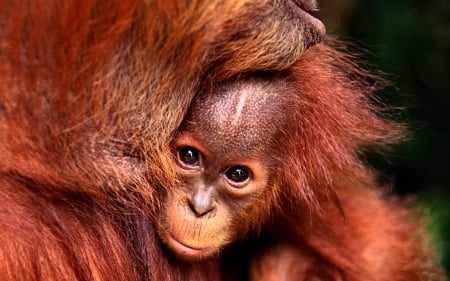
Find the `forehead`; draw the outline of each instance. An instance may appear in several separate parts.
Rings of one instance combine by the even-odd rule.
[[[193,131],[199,134],[209,149],[235,157],[246,156],[268,149],[274,143],[274,139],[286,120],[286,105],[283,91],[285,87],[281,81],[275,83],[262,80],[253,80],[249,81],[228,83],[217,88],[214,92],[199,97],[194,103],[188,116],[187,123],[188,130]]]

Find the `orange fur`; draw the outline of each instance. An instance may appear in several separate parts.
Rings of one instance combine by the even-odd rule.
[[[327,46],[319,45],[300,55],[305,51],[308,34],[279,1],[262,1],[248,0],[220,1],[26,0],[0,0],[0,201],[0,269],[2,280],[245,280],[249,276],[257,280],[287,280],[276,277],[279,270],[293,270],[299,275],[281,275],[297,280],[420,280],[428,269],[421,268],[421,252],[420,229],[406,209],[383,200],[378,193],[365,189],[375,185],[370,170],[358,160],[358,152],[363,147],[396,141],[395,125],[379,117],[367,94],[372,92],[372,86],[364,82],[368,74]],[[290,71],[298,98],[292,107],[297,111],[285,140],[279,140],[285,156],[278,181],[281,190],[279,202],[262,225],[261,236],[247,236],[216,257],[196,262],[179,261],[162,246],[154,230],[155,219],[167,190],[177,187],[178,178],[175,172],[169,145],[199,88],[249,71]]]

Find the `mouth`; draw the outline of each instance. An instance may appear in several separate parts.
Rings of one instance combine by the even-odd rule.
[[[207,248],[198,248],[190,246],[187,245],[181,242],[176,239],[171,235],[169,233],[165,233],[164,238],[164,240],[169,248],[176,253],[181,256],[187,258],[196,258],[201,257],[206,251],[207,253]]]
[[[306,0],[289,0],[291,1],[300,8],[309,13],[314,13],[312,12],[318,11],[317,2],[313,0],[314,1]]]
[[[308,25],[311,29],[313,34],[312,35],[320,40],[326,34],[326,30],[324,24],[320,20],[313,16],[314,12],[318,11],[317,2],[314,0],[287,0],[288,4],[291,8],[299,17],[305,25]]]

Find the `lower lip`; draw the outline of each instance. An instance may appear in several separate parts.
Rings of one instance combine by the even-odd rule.
[[[201,254],[205,252],[205,248],[194,248],[186,245],[180,242],[174,238],[169,234],[166,234],[166,242],[168,243],[169,247],[176,251],[178,253],[182,254],[183,256],[192,257],[200,256]]]

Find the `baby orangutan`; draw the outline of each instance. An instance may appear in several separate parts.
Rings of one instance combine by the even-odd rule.
[[[214,93],[208,93],[197,98],[174,142],[173,146],[183,183],[181,188],[169,196],[166,216],[163,220],[164,229],[160,230],[161,235],[170,249],[180,256],[190,259],[208,256],[219,251],[223,246],[244,236],[245,232],[265,217],[264,213],[276,196],[276,189],[273,185],[273,167],[278,155],[275,142],[282,134],[283,125],[287,120],[288,101],[283,96],[284,81],[277,77],[274,81],[255,79],[224,84]]]
[[[169,190],[163,202],[157,228],[159,236],[169,250],[188,264],[220,260],[225,280],[238,280],[238,275],[227,276],[225,272],[243,272],[239,280],[402,280],[427,280],[426,269],[420,268],[423,253],[413,235],[421,232],[412,221],[414,214],[397,201],[391,202],[379,191],[370,169],[359,161],[357,152],[367,146],[383,145],[395,138],[395,124],[374,114],[376,109],[370,102],[370,92],[366,92],[365,84],[347,83],[333,65],[322,64],[316,60],[322,45],[308,51],[291,72],[244,75],[217,84],[209,90],[203,90],[195,98],[171,145],[180,178],[178,187]],[[346,63],[345,58],[336,57],[339,66]]]

